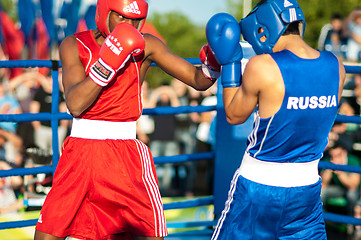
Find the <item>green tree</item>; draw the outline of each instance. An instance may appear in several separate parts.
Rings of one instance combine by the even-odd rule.
[[[147,20],[151,22],[165,40],[168,47],[175,54],[184,58],[198,58],[200,49],[206,42],[205,31],[205,27],[197,26],[190,22],[188,18],[182,14],[177,12],[171,12],[166,14],[154,14],[152,18]],[[147,75],[147,80],[150,84],[151,87],[155,87],[161,84],[168,83],[172,80],[173,77],[165,73],[158,68],[151,68]]]
[[[227,6],[228,12],[232,15],[239,21],[243,18],[243,1],[247,1],[245,0],[240,1],[238,0],[227,0]]]
[[[330,19],[333,14],[338,13],[345,18],[356,8],[361,6],[360,0],[320,0],[316,1],[308,0],[303,0],[298,2],[299,3],[304,13],[306,21],[306,30],[304,38],[310,45],[316,48],[317,47],[317,43],[321,29],[324,25],[330,22]]]
[[[17,14],[17,10],[16,5],[14,1],[15,0],[0,0],[0,4],[3,8],[6,13],[16,22],[18,17]]]

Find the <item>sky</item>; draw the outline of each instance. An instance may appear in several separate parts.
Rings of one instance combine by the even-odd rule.
[[[227,9],[225,0],[148,0],[149,5],[149,9],[148,16],[151,17],[155,12],[161,14],[169,12],[177,11],[188,17],[191,22],[198,25],[205,25],[211,17],[215,14],[219,12],[226,12]]]

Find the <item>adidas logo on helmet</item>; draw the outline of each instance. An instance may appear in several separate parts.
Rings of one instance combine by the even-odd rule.
[[[136,14],[140,15],[141,14],[141,10],[140,12],[138,5],[136,1],[134,1],[134,2],[128,5],[124,8],[123,9],[124,12],[127,12]]]
[[[287,0],[285,0],[284,3],[284,7],[286,8],[292,6],[293,6],[293,4]]]

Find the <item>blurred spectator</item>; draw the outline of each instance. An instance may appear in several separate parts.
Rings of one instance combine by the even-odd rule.
[[[347,44],[347,48],[346,59],[349,61],[355,62],[359,62],[360,61],[361,41],[361,8],[356,8],[358,9],[353,10],[346,19],[345,18],[344,25],[345,33],[348,39]]]
[[[345,198],[347,201],[347,213],[352,216],[354,207],[359,197],[360,178],[360,174],[356,173],[334,170],[326,169],[321,172],[322,184],[321,195],[321,199],[325,206],[328,200],[332,198]],[[360,166],[360,159],[352,154],[349,153],[347,149],[341,141],[336,141],[328,150],[328,156],[323,160],[336,164],[343,165]]]
[[[214,144],[214,134],[212,124],[216,116],[216,111],[208,111],[200,114],[200,122],[197,129],[196,134],[197,143],[196,144],[197,148],[197,152],[208,152],[213,150]],[[213,171],[214,173],[213,164],[213,160],[207,160],[196,161],[196,168],[195,187],[194,185],[196,195],[211,195],[213,188]],[[204,98],[201,103],[201,105],[206,106],[212,106],[217,104],[217,98],[215,94],[217,90],[216,89],[216,83],[212,87],[202,93]]]
[[[15,193],[15,191],[20,189],[20,188],[23,184],[23,179],[19,176],[10,176],[12,177],[8,177],[0,178],[0,213],[1,215],[11,213],[15,213],[24,206],[21,199],[17,199],[17,197]],[[11,169],[10,165],[4,161],[0,161],[0,170],[7,170]]]
[[[30,104],[30,112],[33,113],[47,112],[51,112],[52,94],[52,89],[53,81],[50,75],[41,80],[41,87],[37,91],[34,96],[33,100]],[[52,151],[52,134],[51,125],[50,121],[33,121],[35,144],[40,148],[45,150]],[[68,130],[69,120],[60,120],[58,129],[59,147],[60,148],[67,134]],[[67,110],[62,92],[62,88],[60,86],[59,103],[59,112],[66,112]]]
[[[17,114],[22,113],[19,102],[16,99],[16,98],[11,95],[10,94],[8,90],[6,81],[4,79],[0,79],[0,114]],[[17,128],[17,123],[15,122],[0,122],[0,126],[3,130],[4,129],[13,133],[15,133]]]
[[[23,167],[23,156],[22,151],[23,146],[21,137],[16,134],[0,128],[0,161],[6,161],[11,167],[16,168]]]
[[[11,79],[8,84],[9,90],[12,94],[18,101],[21,107],[23,113],[30,113],[30,104],[36,92],[39,88],[40,87],[40,83],[45,80],[45,76],[40,73],[39,73],[38,69],[34,68],[32,68],[19,75]]]
[[[153,115],[154,123],[154,130],[152,134],[151,133],[150,149],[154,157],[163,156],[171,156],[179,154],[179,148],[177,143],[175,140],[175,132],[176,124],[175,115]],[[152,91],[150,99],[150,106],[157,107],[162,107],[169,106],[176,107],[180,106],[178,98],[174,90],[169,86],[161,86]],[[160,165],[156,165],[157,175],[158,175],[159,183],[160,190],[163,196],[168,196],[173,193],[170,192],[170,187],[172,182],[173,168],[173,164],[164,164]]]
[[[333,126],[329,134],[329,141],[327,146],[326,149],[332,146],[335,142],[340,141],[347,147],[348,151],[353,152],[353,144],[359,140],[361,140],[361,130],[359,125],[354,123],[338,122],[336,121]],[[352,116],[355,115],[355,109],[350,105],[350,101],[343,98],[342,98],[340,102],[339,114],[348,116]]]
[[[33,69],[33,68],[26,71],[22,74],[16,77],[12,78],[9,84],[9,90],[18,101],[20,105],[22,112],[26,113],[30,113],[30,105],[32,101],[37,90],[39,89],[41,80],[44,82],[45,76],[39,73],[38,69]],[[34,130],[31,122],[18,122],[17,134],[23,139],[23,144],[25,149],[31,147],[35,147],[34,136]]]
[[[347,110],[346,115],[355,115],[360,116],[361,114],[360,110],[361,108],[361,74],[353,74],[351,80],[346,84],[345,85],[344,90],[342,96],[342,100],[348,103],[348,104],[352,109],[352,111],[348,111]]]
[[[194,153],[196,140],[195,139],[195,133],[197,125],[198,118],[194,119],[195,113],[189,113],[191,114],[184,113],[186,114],[176,114],[176,120],[175,139],[179,147],[180,154],[190,154]],[[193,188],[195,173],[195,162],[191,161],[185,163],[175,164],[174,188],[180,190],[179,195],[193,196]],[[178,97],[180,105],[184,106],[195,105],[194,103],[191,103],[191,98],[189,92],[189,87],[176,79],[172,80],[171,85]]]
[[[11,68],[0,68],[0,78],[5,81],[8,81],[10,77],[11,73]],[[0,47],[0,59],[1,61],[5,61],[9,60],[8,56],[5,54],[3,48],[1,44]]]
[[[358,200],[354,208],[354,217],[357,218],[361,218],[361,200]],[[360,225],[356,225],[355,228],[354,236],[353,236],[352,240],[361,240],[361,227]]]
[[[175,137],[178,142],[180,146],[181,153],[186,154],[190,154],[194,152],[195,148],[195,123],[192,118],[192,114],[176,114],[176,126]],[[191,105],[191,99],[189,95],[188,86],[184,84],[180,81],[175,79],[170,83],[175,92],[178,98],[179,102],[181,106],[186,106]]]
[[[201,113],[201,117],[199,125],[197,129],[196,136],[196,137],[198,141],[197,147],[199,145],[198,150],[203,150],[210,151],[212,148],[212,136],[210,130],[211,124],[213,120],[216,115],[216,111],[207,111],[209,112],[205,112]],[[204,98],[201,103],[201,105],[206,106],[212,106],[217,104],[217,98],[215,94],[217,90],[216,89],[216,85],[213,85],[212,87],[202,93],[204,97]]]
[[[352,151],[353,147],[354,136],[353,135],[353,131],[348,131],[347,128],[347,123],[341,122],[335,122],[329,134],[328,145],[327,143],[326,151],[334,146],[337,142],[341,142],[346,149],[350,152]]]
[[[345,114],[350,115],[359,115],[360,113],[360,105],[356,102],[358,101],[356,96],[355,91],[357,88],[361,89],[361,74],[349,74],[349,80],[345,83],[342,94],[340,101],[341,100],[340,104],[344,103],[344,102],[348,103],[353,110],[353,112],[348,112]]]
[[[153,133],[154,129],[154,121],[152,116],[148,115],[142,114],[138,120],[137,123],[137,138],[146,144],[149,144],[150,138],[149,140],[149,136]],[[154,103],[151,103],[150,94],[151,96],[151,91],[149,88],[149,83],[145,81],[144,81],[142,85],[142,102],[143,108],[150,108],[154,107]]]
[[[343,20],[340,14],[333,14],[331,18],[330,23],[325,25],[321,30],[321,31],[318,43],[318,48],[321,50],[329,51],[333,53],[338,57],[342,59],[344,59],[347,48],[347,40],[344,35],[342,31],[343,29]]]
[[[345,86],[340,103],[339,114],[343,115],[352,116],[361,116],[361,111],[360,113],[361,107],[361,74],[354,74],[352,80],[348,82]],[[343,131],[341,134],[348,137],[352,143],[352,148],[351,153],[355,154],[361,158],[361,129],[359,124],[355,123],[342,123],[342,127],[338,127],[338,129]],[[331,141],[335,136],[334,134],[329,136]],[[341,126],[341,123],[338,124]]]

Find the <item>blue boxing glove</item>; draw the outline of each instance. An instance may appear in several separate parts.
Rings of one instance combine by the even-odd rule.
[[[211,17],[207,24],[206,29],[206,34],[207,40],[217,60],[222,66],[222,70],[221,83],[224,88],[231,87],[237,87],[241,85],[242,80],[241,61],[243,57],[242,46],[241,48],[240,42],[241,32],[240,27],[236,19],[232,15],[225,13],[218,13]]]

